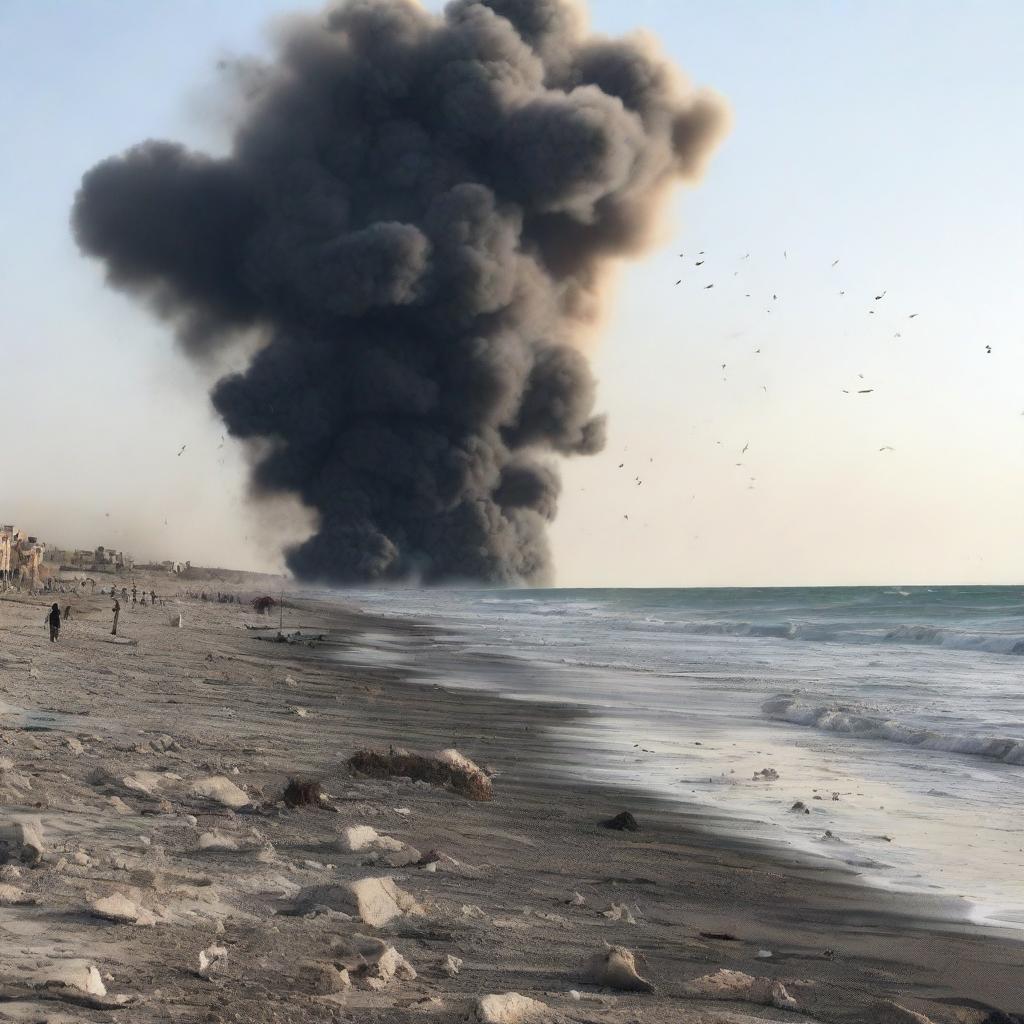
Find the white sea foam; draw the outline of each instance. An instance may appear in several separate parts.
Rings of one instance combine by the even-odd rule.
[[[919,747],[923,749],[984,757],[1014,765],[1024,765],[1024,738],[1007,737],[959,731],[942,732],[864,712],[861,708],[841,703],[809,703],[795,697],[781,696],[767,701],[761,706],[764,713],[772,719],[858,737]]]

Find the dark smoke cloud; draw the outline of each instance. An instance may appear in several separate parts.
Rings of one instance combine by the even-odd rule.
[[[580,11],[565,0],[454,0],[440,17],[407,0],[350,0],[322,14],[292,21],[273,64],[246,68],[251,104],[227,158],[217,160],[168,142],[148,141],[89,170],[73,207],[73,228],[82,250],[104,261],[111,284],[142,296],[175,325],[185,351],[199,358],[254,328],[268,339],[245,372],[221,379],[211,396],[233,437],[264,441],[252,471],[255,494],[293,493],[320,514],[317,533],[286,556],[298,576],[341,583],[418,576],[425,580],[545,581],[550,569],[545,529],[556,513],[559,484],[550,456],[597,453],[603,445],[604,423],[594,415],[594,380],[574,340],[599,315],[603,275],[612,261],[640,250],[650,236],[669,184],[699,175],[725,124],[723,106],[711,96],[691,90],[645,37],[611,40],[587,35]]]

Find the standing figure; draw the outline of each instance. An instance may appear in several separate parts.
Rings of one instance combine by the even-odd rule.
[[[47,621],[49,625],[50,639],[51,643],[58,641],[61,624],[61,613],[58,603],[53,603],[50,611],[47,616]]]
[[[112,637],[117,635],[117,626],[121,607],[120,603],[115,596],[114,603],[112,610],[113,612],[113,624],[111,633]]]

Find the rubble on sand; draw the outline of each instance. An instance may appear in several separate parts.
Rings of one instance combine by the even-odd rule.
[[[338,959],[335,966],[346,973],[353,980],[372,990],[378,991],[384,988],[395,978],[402,980],[416,980],[417,973],[411,964],[391,945],[377,938],[356,935],[349,939],[338,939],[332,945]]]
[[[204,798],[236,810],[250,803],[249,796],[229,779],[223,776],[215,776],[201,779],[193,783],[190,791],[193,796]]]
[[[45,850],[40,819],[34,818],[0,824],[0,864],[11,862],[18,862],[29,865],[36,865],[42,860]]]
[[[482,1024],[537,1024],[542,1021],[552,1020],[555,1015],[547,1005],[537,1000],[514,993],[486,995],[479,1000],[476,1007],[477,1020]]]
[[[742,972],[725,969],[721,969],[712,974],[700,977],[686,984],[683,989],[688,995],[711,1000],[726,1000],[746,1002],[785,1009],[797,1009],[797,1002],[789,994],[782,983],[774,979],[762,977],[755,978]]]
[[[479,766],[453,749],[427,755],[415,753],[399,748],[389,748],[389,751],[359,750],[348,761],[350,768],[364,775],[379,778],[407,778],[448,789],[471,800],[484,802],[493,799],[493,790],[490,778]]]
[[[398,887],[392,879],[384,877],[368,877],[352,882],[313,886],[302,889],[295,899],[295,912],[305,913],[322,909],[352,914],[371,927],[380,927],[400,916],[422,916],[425,912],[412,895]]]
[[[607,945],[604,950],[596,954],[587,962],[584,972],[584,977],[588,982],[602,987],[625,991],[652,993],[656,991],[652,984],[637,973],[634,953],[623,947]]]
[[[320,782],[313,780],[304,780],[296,778],[290,778],[280,798],[288,807],[293,808],[308,806],[317,807],[323,807],[325,798]]]
[[[600,823],[603,827],[612,830],[637,832],[641,830],[639,824],[633,815],[628,811],[624,811],[619,814]]]

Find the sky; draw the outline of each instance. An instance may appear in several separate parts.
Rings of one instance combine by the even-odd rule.
[[[734,125],[702,184],[676,194],[657,248],[622,269],[607,325],[591,351],[610,440],[603,455],[566,462],[560,514],[551,534],[559,586],[659,586],[1019,583],[1024,579],[1020,508],[1024,507],[1024,141],[1024,5],[997,0],[971,5],[923,0],[853,2],[593,0],[591,26],[604,34],[650,31],[695,83],[719,90],[733,107]],[[206,376],[176,353],[170,330],[129,299],[104,287],[101,267],[78,254],[67,224],[80,175],[98,161],[150,136],[223,152],[225,111],[215,66],[221,56],[267,53],[272,19],[306,5],[269,0],[84,1],[75,5],[2,0],[0,10],[0,295],[0,430],[0,522],[15,522],[55,544],[125,548],[137,556],[262,569],[280,567],[280,543],[303,534],[302,510],[286,506],[258,515],[245,499],[246,462],[209,407]]]

